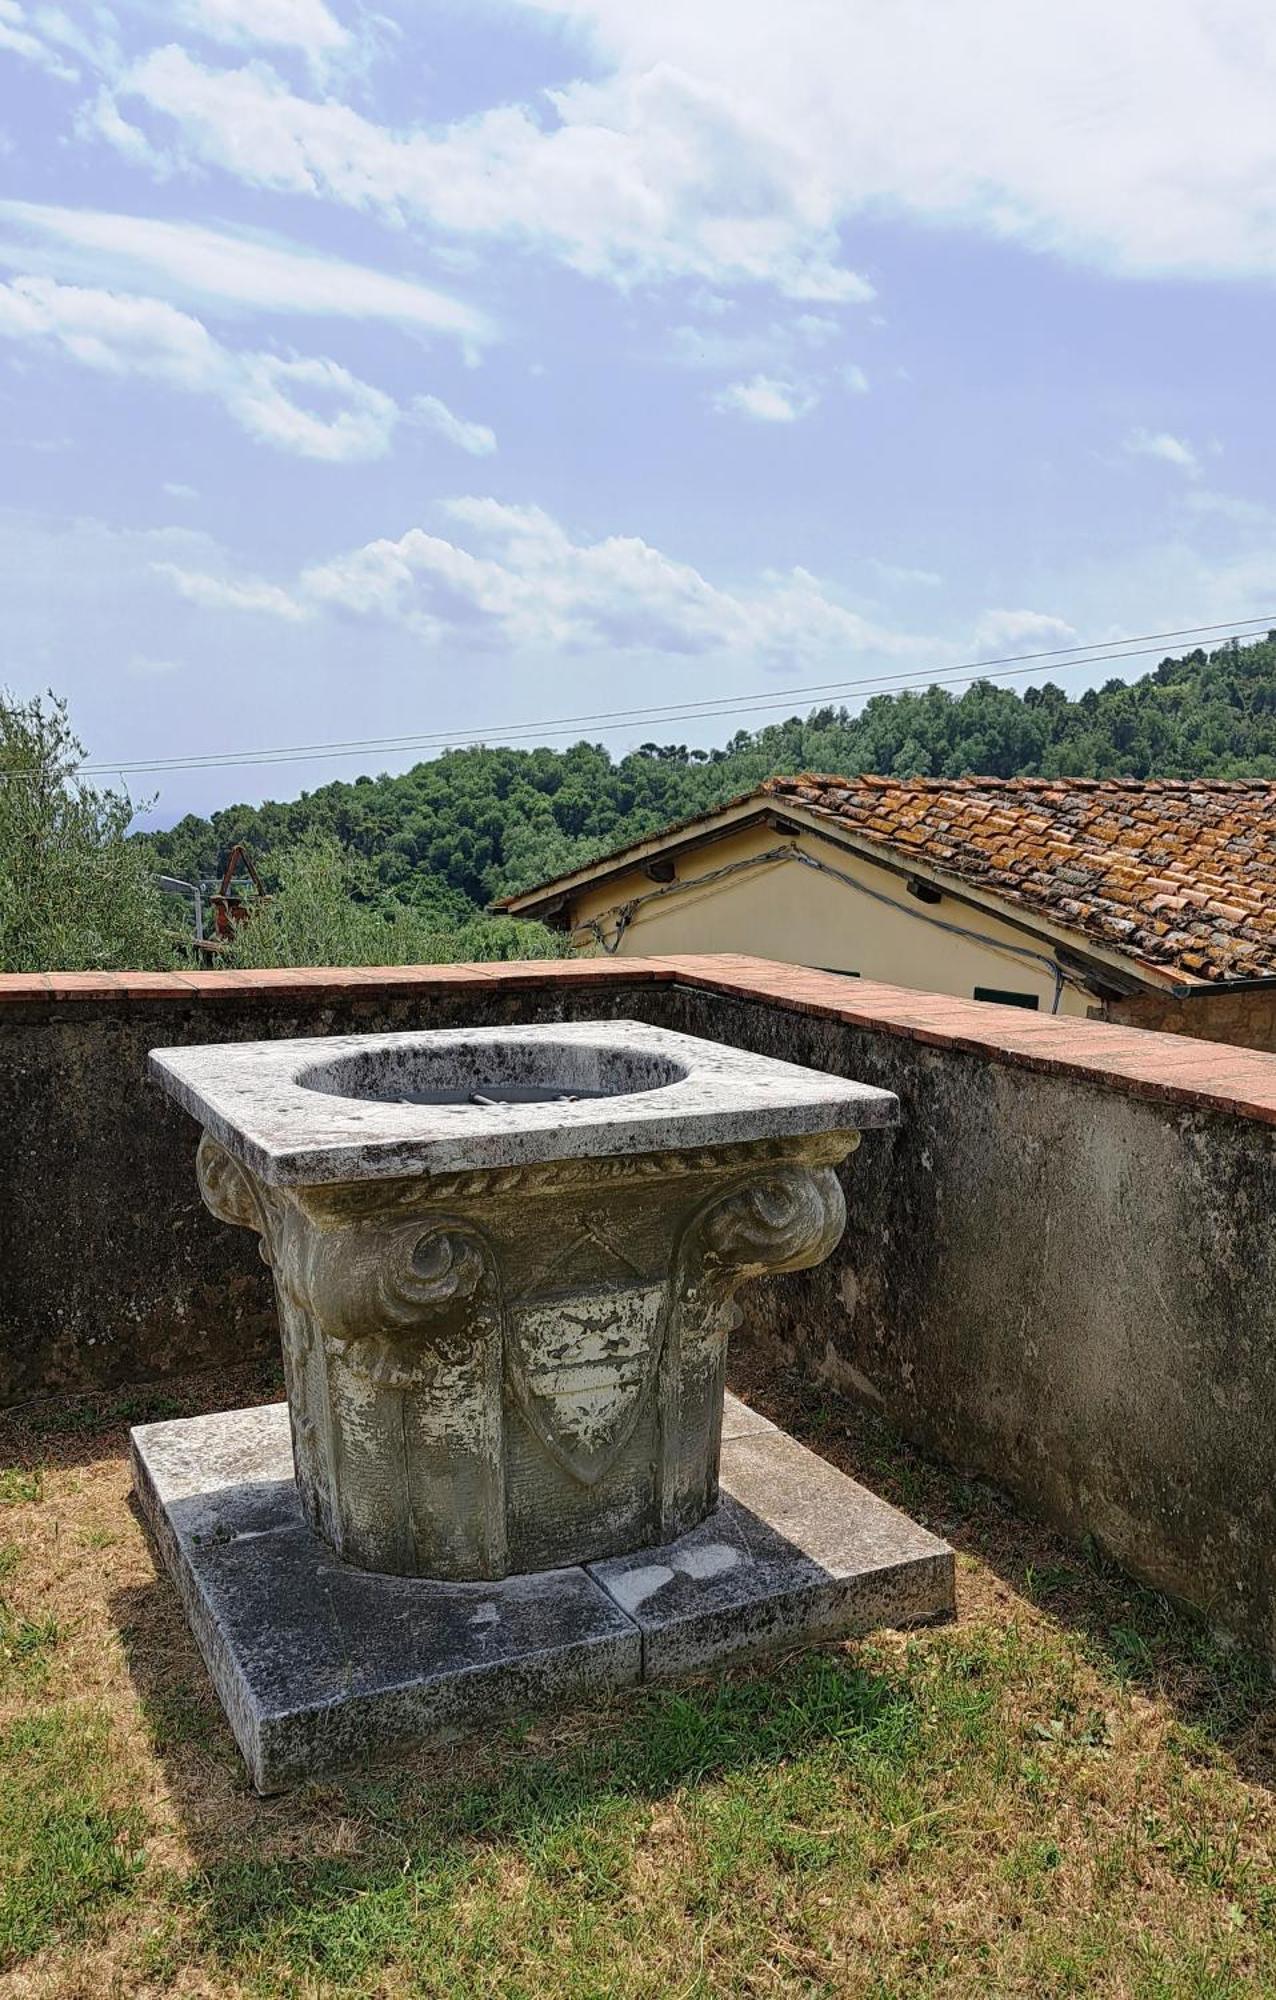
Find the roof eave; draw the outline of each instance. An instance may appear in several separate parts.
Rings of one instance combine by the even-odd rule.
[[[1159,992],[1179,997],[1218,992],[1242,982],[1207,979],[1094,938],[1087,932],[1019,900],[996,886],[979,883],[898,842],[880,842],[838,817],[800,799],[758,788],[603,856],[580,869],[489,906],[497,913],[547,920],[558,914],[573,896],[661,858],[669,858],[751,825],[800,827],[840,847],[856,852],[893,874],[928,881],[955,899],[1043,940],[1100,979],[1106,972],[1122,990]]]
[[[727,801],[722,805],[689,817],[643,839],[614,850],[572,872],[488,905],[493,913],[532,917],[556,910],[567,899],[614,876],[628,873],[654,859],[686,851],[738,828],[774,820],[778,809],[768,794],[757,789]]]
[[[1115,982],[1127,990],[1146,989],[1179,993],[1197,984],[1213,989],[1218,982],[1198,981],[1189,973],[1160,965],[1115,945],[1110,946],[1002,892],[995,886],[978,883],[899,843],[879,842],[830,813],[790,800],[785,803],[783,817],[842,848],[849,849],[895,875],[929,882],[950,897],[1046,942],[1080,966],[1114,975]]]

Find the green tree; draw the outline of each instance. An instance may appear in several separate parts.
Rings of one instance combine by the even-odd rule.
[[[459,924],[404,906],[385,909],[356,898],[355,870],[337,839],[318,833],[300,841],[279,859],[277,891],[237,929],[230,947],[215,963],[228,968],[432,964],[464,961],[554,957],[564,954],[568,941],[540,925],[478,914]]]
[[[124,793],[96,790],[75,777],[84,752],[70,728],[65,703],[54,696],[23,701],[0,689],[0,969],[7,971],[105,970],[162,967],[173,963],[175,950],[162,897],[155,882],[155,862],[145,843],[126,838],[136,808]]]
[[[189,818],[155,840],[167,868],[183,876],[218,874],[232,841],[245,838],[268,870],[289,847],[313,832],[336,839],[358,868],[350,893],[388,915],[408,907],[431,915],[434,923],[471,920],[487,902],[578,867],[607,851],[749,791],[769,776],[803,770],[907,776],[1276,777],[1276,634],[1261,640],[1168,660],[1134,682],[1111,680],[1072,699],[1050,681],[1024,690],[978,679],[957,696],[940,685],[872,698],[857,714],[832,705],[735,735],[710,753],[652,741],[616,761],[597,743],[528,750],[478,746],[451,752],[402,774],[334,783],[294,801],[232,807],[205,820]]]

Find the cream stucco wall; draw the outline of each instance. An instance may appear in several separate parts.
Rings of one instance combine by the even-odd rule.
[[[903,986],[973,997],[975,987],[1035,995],[1043,1013],[1051,1008],[1055,984],[1046,964],[1018,953],[1035,950],[1048,959],[1050,944],[946,894],[938,905],[923,904],[908,893],[904,877],[812,836],[778,834],[767,827],[752,827],[702,845],[678,859],[676,892],[636,870],[572,894],[569,906],[573,924],[599,921],[608,937],[615,931],[615,906],[644,897],[619,943],[619,955],[737,952],[855,974]],[[777,846],[793,846],[850,876],[873,896],[791,859],[749,867],[697,887],[695,879],[756,857]],[[1064,987],[1059,1012],[1083,1016],[1095,1006],[1094,997],[1070,985]],[[979,934],[978,940],[955,936],[939,927],[933,918]]]

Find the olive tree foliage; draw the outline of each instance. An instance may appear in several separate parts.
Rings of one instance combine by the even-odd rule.
[[[267,902],[252,908],[250,918],[237,929],[229,948],[214,963],[226,968],[433,964],[466,961],[556,957],[565,954],[568,940],[538,924],[479,915],[460,922],[402,905],[388,907],[360,900],[356,867],[337,839],[312,834],[277,857],[277,886]]]
[[[65,702],[53,695],[23,700],[0,688],[0,970],[15,972],[148,969],[172,965],[176,949],[155,878],[155,860],[143,843],[126,838],[136,807],[124,792],[96,790],[74,775],[84,753],[69,724]]]

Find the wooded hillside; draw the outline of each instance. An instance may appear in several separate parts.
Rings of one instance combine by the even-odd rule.
[[[724,748],[706,751],[652,743],[616,762],[605,749],[582,741],[566,750],[477,747],[449,752],[400,775],[333,783],[291,802],[229,807],[207,820],[192,815],[150,841],[165,868],[183,877],[216,875],[230,843],[243,838],[266,864],[311,834],[334,836],[352,858],[357,893],[371,902],[405,904],[461,920],[491,900],[578,865],[596,854],[743,792],[769,775],[803,770],[937,776],[1276,776],[1276,632],[1263,641],[1167,661],[1133,683],[1114,679],[1071,700],[1051,682],[1021,692],[983,680],[955,698],[944,688],[875,697],[855,716],[834,707],[734,736]]]

